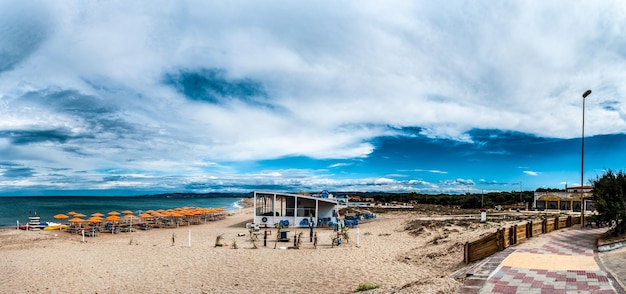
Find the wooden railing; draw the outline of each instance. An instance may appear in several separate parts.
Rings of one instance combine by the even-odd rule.
[[[527,239],[554,231],[572,226],[576,224],[580,224],[580,216],[558,217],[544,219],[543,221],[530,221],[524,224],[517,224],[507,228],[503,228],[478,240],[471,242],[466,242],[464,248],[464,261],[466,264],[489,256],[497,252],[505,249],[513,245],[518,244]]]

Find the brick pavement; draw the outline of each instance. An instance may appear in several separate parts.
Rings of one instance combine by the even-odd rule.
[[[623,289],[617,284],[609,273],[603,269],[598,259],[595,255],[596,241],[607,228],[591,229],[587,228],[583,229],[573,227],[538,236],[527,240],[520,244],[508,248],[488,258],[494,261],[486,261],[467,278],[464,284],[456,293],[595,293],[624,293]]]

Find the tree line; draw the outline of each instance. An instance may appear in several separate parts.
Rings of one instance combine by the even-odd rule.
[[[406,193],[370,192],[345,193],[351,195],[357,195],[364,198],[373,198],[378,202],[386,203],[399,202],[409,202],[423,204],[430,204],[452,206],[458,206],[462,208],[493,208],[497,206],[511,206],[523,203],[534,201],[534,191],[513,191],[511,192],[499,192],[477,193],[455,194],[423,194],[414,192]],[[337,195],[342,195],[342,192],[334,194]]]

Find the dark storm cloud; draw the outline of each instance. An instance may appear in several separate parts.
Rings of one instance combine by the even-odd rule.
[[[134,128],[131,124],[119,117],[118,113],[120,108],[97,96],[83,94],[76,90],[70,89],[61,89],[52,87],[43,90],[28,92],[15,101],[16,105],[24,107],[37,107],[52,110],[60,114],[72,116],[79,118],[86,124],[85,129],[93,134],[109,133],[118,136],[133,132]],[[49,133],[50,137],[54,137],[60,142],[64,142],[69,139],[84,138],[96,138],[92,135],[70,135],[68,130],[59,129],[59,130],[40,131],[44,134]]]
[[[83,149],[77,146],[66,146],[62,148],[63,151],[69,153],[73,153],[82,156],[86,156],[91,155],[88,153],[83,151]]]
[[[189,99],[217,104],[227,103],[229,100],[240,99],[247,102],[258,103],[258,98],[266,95],[261,84],[250,79],[229,79],[226,74],[226,70],[216,69],[202,69],[197,71],[189,70],[180,70],[174,73],[169,73],[164,76],[164,83],[172,87]]]
[[[6,162],[6,161],[4,162],[0,162],[0,168],[9,167],[20,166],[22,165],[10,162]]]
[[[124,180],[125,178],[125,177],[117,175],[113,175],[115,176],[110,176],[104,177],[101,179],[105,182],[116,181]]]
[[[10,168],[4,171],[3,176],[9,178],[17,178],[32,177],[35,173],[33,169],[31,168],[23,167],[19,167],[17,168]]]
[[[54,130],[28,130],[0,131],[0,138],[4,138],[8,139],[17,145],[25,145],[35,143],[47,142],[64,143],[68,141],[73,139],[89,137],[90,136],[75,136],[70,134],[67,130],[61,129],[56,129]]]
[[[48,88],[43,90],[30,92],[23,95],[20,99],[21,102],[26,103],[33,103],[46,106],[58,111],[72,114],[83,117],[91,117],[94,115],[100,115],[115,112],[117,109],[107,103],[103,99],[90,95],[81,94],[79,91],[71,89]]]

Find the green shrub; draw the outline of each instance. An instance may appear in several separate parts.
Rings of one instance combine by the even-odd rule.
[[[381,287],[381,284],[375,283],[377,284],[371,283],[362,283],[361,285],[360,283],[355,292],[367,291],[369,290],[376,289]]]

